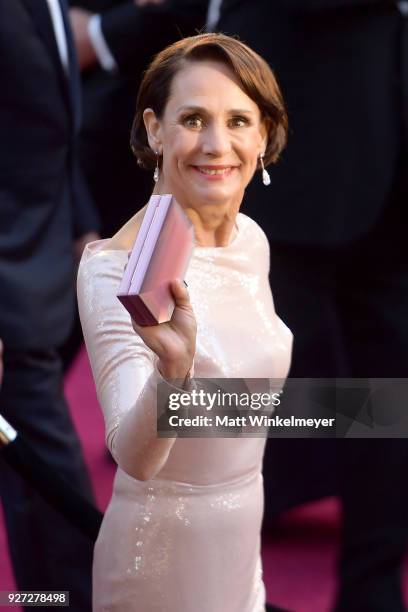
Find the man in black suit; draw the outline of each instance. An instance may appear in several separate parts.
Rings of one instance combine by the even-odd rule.
[[[79,75],[64,2],[57,0],[0,0],[0,64],[3,85],[0,94],[0,281],[1,288],[0,335],[4,344],[4,379],[0,394],[0,412],[40,455],[85,496],[92,500],[91,488],[81,449],[63,396],[60,360],[56,350],[69,334],[74,312],[74,251],[79,255],[85,242],[95,238],[98,220],[79,170],[77,156],[77,138],[79,127]],[[80,612],[90,610],[92,543],[66,522],[0,459],[0,488],[17,588],[21,590],[70,590],[70,609]]]
[[[271,243],[271,282],[278,311],[295,335],[291,377],[407,377],[408,371],[408,251],[405,233],[408,219],[408,161],[407,144],[408,40],[407,3],[383,0],[223,0],[217,30],[239,36],[267,60],[278,76],[288,108],[290,129],[288,145],[279,163],[270,169],[272,187],[264,187],[258,178],[248,189],[246,211],[262,225]],[[286,497],[290,483],[299,485],[298,500],[336,490],[340,493],[345,511],[337,612],[399,612],[403,610],[399,572],[406,545],[408,521],[408,490],[405,476],[408,465],[408,440],[370,440],[272,440],[268,442],[264,468],[267,518],[276,495]],[[335,448],[338,461],[338,483],[328,482]],[[318,482],[322,474],[327,483]]]

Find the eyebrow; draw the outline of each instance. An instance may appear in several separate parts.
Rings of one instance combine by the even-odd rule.
[[[192,105],[187,105],[189,106],[182,106],[177,109],[177,112],[185,111],[189,111],[205,113],[206,114],[208,113],[208,109],[204,108],[204,107]],[[251,114],[254,112],[248,109],[230,109],[228,112],[232,114]]]

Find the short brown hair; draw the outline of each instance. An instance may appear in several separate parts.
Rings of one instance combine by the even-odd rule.
[[[131,132],[131,147],[140,165],[146,168],[153,168],[156,162],[156,158],[148,143],[143,117],[143,113],[146,108],[153,108],[157,118],[161,119],[171,92],[172,81],[177,72],[182,69],[186,61],[200,61],[209,59],[221,61],[229,66],[237,78],[243,91],[257,104],[269,136],[264,158],[265,165],[275,162],[286,143],[288,122],[283,98],[274,74],[264,59],[238,39],[220,33],[206,33],[182,39],[170,45],[155,56],[145,73],[138,93],[135,116]]]

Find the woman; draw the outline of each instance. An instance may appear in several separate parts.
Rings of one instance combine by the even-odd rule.
[[[100,402],[105,416],[107,443],[118,465],[112,497],[94,551],[94,611],[132,612],[264,612],[265,598],[260,557],[260,532],[263,508],[262,461],[265,438],[156,438],[156,387],[161,380],[183,379],[188,390],[188,376],[207,377],[285,378],[290,365],[291,333],[275,314],[268,281],[269,254],[266,236],[254,222],[239,212],[245,189],[257,167],[275,161],[285,142],[287,122],[283,102],[275,79],[266,63],[241,42],[220,34],[204,34],[182,40],[161,51],[146,71],[139,93],[131,143],[140,164],[155,170],[156,185],[153,193],[172,193],[194,224],[196,245],[186,277],[188,290],[180,280],[171,284],[176,307],[171,321],[154,327],[137,327],[115,296],[145,210],[138,212],[112,239],[91,243],[85,250],[79,271],[78,291],[81,320]]]

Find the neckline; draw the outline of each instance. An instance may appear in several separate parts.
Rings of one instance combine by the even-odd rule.
[[[224,246],[205,246],[194,244],[194,250],[198,250],[202,251],[209,250],[217,252],[223,252],[227,249],[231,248],[236,245],[242,232],[241,217],[242,213],[238,213],[236,217],[235,223],[235,227],[236,231],[235,234],[228,244]]]
[[[236,232],[233,238],[227,246],[203,246],[194,244],[194,251],[204,252],[203,251],[226,252],[224,251],[236,245],[242,233],[242,226],[241,221],[243,214],[239,212],[236,218]],[[103,244],[108,243],[111,238],[106,238],[95,241],[86,244],[84,250],[91,254],[95,254],[99,252],[110,253],[119,253],[128,256],[131,251],[132,250],[120,249],[103,248]],[[94,251],[93,246],[98,246],[98,249]]]

